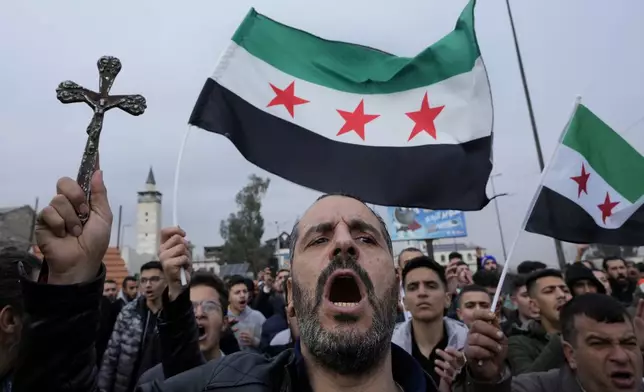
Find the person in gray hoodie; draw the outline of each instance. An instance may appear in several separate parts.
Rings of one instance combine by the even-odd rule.
[[[446,382],[436,370],[437,361],[447,362],[444,356],[463,350],[467,340],[468,328],[462,323],[450,318],[444,317],[445,309],[449,307],[451,298],[447,290],[447,283],[443,267],[427,256],[422,256],[413,259],[406,264],[401,273],[404,291],[404,297],[403,301],[406,309],[411,312],[412,318],[398,325],[393,334],[392,343],[396,344],[412,355],[429,375],[437,387]],[[453,369],[457,372],[461,369]]]

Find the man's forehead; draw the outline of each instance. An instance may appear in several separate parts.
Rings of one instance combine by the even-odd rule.
[[[409,283],[413,281],[435,281],[437,282],[441,280],[437,272],[429,268],[425,268],[421,267],[422,268],[416,268],[409,271],[406,276],[406,282]]]
[[[462,301],[467,302],[489,302],[491,301],[489,293],[480,291],[471,291],[463,293],[462,294]]]
[[[363,220],[374,225],[378,225],[378,220],[371,210],[361,202],[352,198],[344,196],[329,196],[319,200],[312,205],[306,211],[299,222],[300,229],[321,223],[338,222],[342,220],[347,221],[358,219]]]
[[[624,322],[608,323],[595,320],[585,315],[577,315],[574,319],[575,328],[581,335],[615,336],[620,337],[630,335],[634,332],[633,326],[629,319],[624,314]]]

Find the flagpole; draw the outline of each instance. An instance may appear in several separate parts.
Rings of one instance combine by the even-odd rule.
[[[531,201],[527,212],[518,231],[513,240],[500,276],[499,282],[492,302],[491,311],[495,312],[496,308],[509,268],[510,263],[519,238],[526,226],[535,206],[542,189],[545,178],[549,170],[551,164],[560,148],[564,137],[568,129],[576,111],[581,101],[581,97],[576,97],[576,98],[573,110],[566,124],[557,141],[557,144],[547,164],[541,172],[539,183]]]
[[[532,131],[536,151],[540,169],[543,172],[545,168],[544,160],[533,108],[530,94],[528,86],[521,53],[519,47],[517,35],[510,3],[510,0],[506,0],[506,6],[508,13],[515,49],[525,97],[527,105]],[[554,239],[557,257],[559,264],[562,268],[566,263],[561,241]]]

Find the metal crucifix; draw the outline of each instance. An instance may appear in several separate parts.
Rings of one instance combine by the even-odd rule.
[[[109,95],[110,90],[121,68],[121,63],[119,59],[111,56],[103,56],[97,62],[99,73],[99,93],[84,88],[72,81],[63,81],[56,90],[58,100],[63,103],[71,103],[84,102],[93,109],[94,114],[87,129],[88,137],[77,177],[77,181],[85,193],[88,206],[90,205],[91,188],[90,183],[96,168],[100,135],[101,134],[105,112],[113,108],[118,108],[132,115],[137,116],[143,114],[147,107],[145,98],[141,95]],[[78,214],[83,225],[88,219],[88,214]]]

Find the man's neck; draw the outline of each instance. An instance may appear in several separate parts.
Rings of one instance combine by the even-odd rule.
[[[311,390],[315,392],[401,392],[393,378],[391,359],[390,350],[383,361],[367,375],[360,377],[341,376],[325,369],[318,365],[305,346],[301,345],[302,353],[305,359]]]
[[[162,301],[161,298],[150,301],[151,300],[146,300],[146,304],[149,310],[153,312],[153,313],[157,313],[160,309],[162,305]]]
[[[233,306],[232,306],[229,308],[234,316],[238,316],[244,311],[239,309]]]
[[[524,315],[521,312],[517,311],[519,320],[521,325],[522,325],[528,321],[533,319],[532,318]]]
[[[204,358],[208,361],[219,358],[222,355],[219,344],[217,344],[217,345],[207,352],[203,352]]]
[[[434,349],[443,338],[444,324],[443,318],[441,317],[430,321],[423,321],[412,319],[413,332],[416,343],[422,354],[428,357]]]
[[[557,333],[561,332],[560,331],[560,326],[558,321],[552,321],[542,317],[541,319],[541,323],[543,327],[548,334]]]

